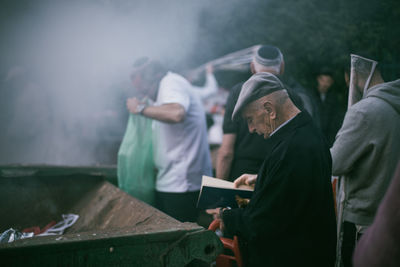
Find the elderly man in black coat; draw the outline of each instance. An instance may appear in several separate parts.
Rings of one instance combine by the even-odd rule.
[[[246,184],[255,184],[254,193],[247,207],[238,209],[220,208],[215,216],[221,219],[224,230],[239,237],[246,266],[333,266],[335,257],[336,233],[336,226],[331,179],[331,158],[329,149],[322,136],[306,112],[302,112],[293,104],[280,80],[275,76],[269,73],[259,73],[252,76],[243,86],[233,113],[233,119],[244,118],[247,122],[249,131],[264,136],[269,143],[265,152],[265,160],[257,175],[243,175],[235,181],[235,185]]]

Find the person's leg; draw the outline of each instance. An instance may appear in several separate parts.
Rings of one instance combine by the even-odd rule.
[[[351,267],[352,265],[352,256],[355,248],[356,240],[356,228],[355,224],[345,221],[343,224],[343,239],[341,252],[342,254],[342,259],[344,267]]]
[[[176,193],[162,192],[156,192],[156,207],[167,214],[182,222],[186,222],[187,221],[192,222],[196,222],[198,214],[198,210],[196,207],[199,191],[193,192]]]

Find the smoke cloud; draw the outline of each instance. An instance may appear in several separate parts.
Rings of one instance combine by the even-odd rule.
[[[136,58],[144,55],[156,58],[173,67],[189,64],[188,56],[196,40],[198,16],[206,2],[198,1],[115,1],[97,0],[99,1],[2,1],[3,10],[0,14],[0,34],[2,35],[0,71],[0,106],[1,110],[0,121],[3,129],[0,134],[0,164],[18,163],[76,165],[110,164],[115,163],[117,149],[124,133],[127,116],[124,99],[130,94],[129,73],[131,65]]]

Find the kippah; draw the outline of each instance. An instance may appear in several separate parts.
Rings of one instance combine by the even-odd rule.
[[[281,52],[277,47],[269,45],[262,45],[257,51],[255,55],[255,60],[260,64],[267,67],[271,66],[275,66],[279,65],[282,61],[283,60],[283,56]]]

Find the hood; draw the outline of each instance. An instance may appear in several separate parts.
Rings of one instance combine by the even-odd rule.
[[[389,104],[400,114],[400,79],[397,80],[377,85],[369,89],[366,95],[366,99],[368,97],[375,97],[379,98],[383,100]]]

